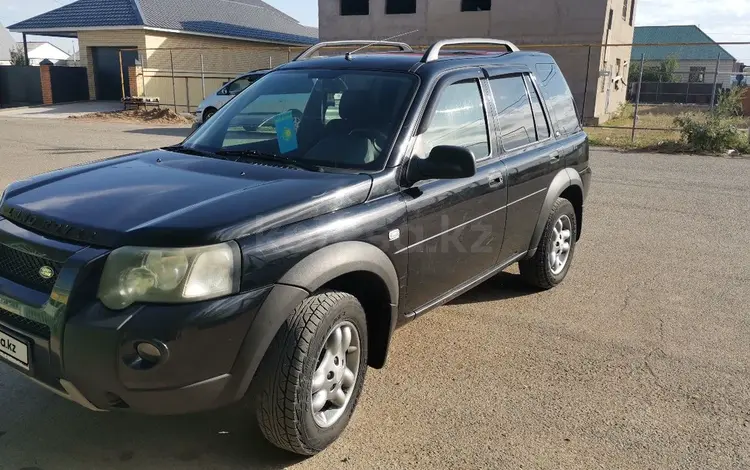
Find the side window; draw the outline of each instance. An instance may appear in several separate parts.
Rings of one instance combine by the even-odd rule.
[[[443,90],[427,129],[422,135],[422,139],[426,157],[434,146],[444,145],[464,146],[471,150],[477,160],[487,157],[490,151],[487,125],[485,111],[478,80],[470,80],[453,84]]]
[[[537,64],[536,69],[538,82],[540,85],[542,93],[549,109],[557,131],[564,135],[570,135],[580,131],[580,124],[576,110],[574,100],[571,92],[566,81],[558,67],[554,64]]]
[[[252,79],[247,77],[243,77],[235,81],[230,84],[227,90],[230,95],[234,95],[238,94],[248,87],[252,83]]]
[[[501,134],[503,146],[507,152],[537,141],[532,110],[523,77],[519,76],[500,77],[490,80],[491,86],[499,116]]]
[[[530,95],[536,130],[538,140],[543,140],[550,137],[550,129],[544,113],[540,98],[530,78],[526,75],[525,79]]]

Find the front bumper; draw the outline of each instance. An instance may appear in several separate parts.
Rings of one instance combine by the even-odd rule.
[[[291,286],[268,286],[221,299],[183,305],[135,305],[121,312],[110,311],[95,298],[98,276],[106,256],[106,251],[68,245],[33,234],[0,219],[0,242],[26,249],[33,245],[35,252],[50,257],[50,246],[67,252],[65,264],[50,295],[46,296],[0,277],[0,330],[29,344],[29,369],[0,359],[0,363],[6,364],[56,393],[93,410],[128,410],[150,414],[180,414],[216,408],[233,402],[244,396],[257,365],[275,331],[264,331],[265,319],[289,308],[307,293]],[[140,341],[158,345],[164,354],[156,364],[140,361],[135,347]],[[18,237],[26,238],[22,247]],[[289,306],[279,299],[289,299]]]
[[[90,409],[99,410],[125,409],[150,414],[180,414],[215,408],[230,403],[243,395],[237,380],[233,380],[233,368],[246,335],[270,288],[264,288],[222,299],[193,304],[166,306],[158,305],[136,306],[123,312],[112,312],[96,301],[82,311],[71,313],[65,323],[61,337],[44,338],[7,320],[13,313],[6,310],[0,318],[0,329],[32,343],[29,371],[8,362],[8,364],[47,388]],[[143,365],[134,348],[142,341],[160,345],[164,353],[159,363]],[[62,356],[56,357],[54,344],[59,340]],[[2,303],[10,300],[2,294]]]

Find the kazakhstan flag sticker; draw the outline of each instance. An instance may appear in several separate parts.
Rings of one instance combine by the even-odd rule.
[[[275,123],[279,150],[282,154],[292,152],[298,148],[297,133],[293,115],[291,111],[290,111],[279,114],[276,118]]]

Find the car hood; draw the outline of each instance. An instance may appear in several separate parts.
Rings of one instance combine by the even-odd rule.
[[[129,245],[148,246],[191,246],[221,242],[264,231],[365,202],[373,180],[366,174],[322,173],[251,162],[234,162],[161,150],[156,150],[57,171],[16,183],[9,187],[0,215],[22,226],[57,238],[105,247]]]

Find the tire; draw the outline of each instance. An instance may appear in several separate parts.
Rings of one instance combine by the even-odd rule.
[[[204,112],[203,119],[203,123],[207,122],[210,119],[216,114],[217,110],[213,108],[209,108]]]
[[[531,258],[519,262],[520,273],[525,282],[540,289],[550,289],[561,283],[566,276],[571,266],[576,245],[577,221],[573,205],[566,199],[558,198],[554,204],[547,221],[535,255]],[[556,264],[553,268],[552,263],[553,256],[551,251],[562,252],[566,242],[569,246],[567,253],[563,265]],[[558,224],[562,220],[564,231],[568,231],[568,238],[559,239],[556,235],[560,229]]]
[[[356,406],[364,381],[367,364],[367,326],[365,313],[359,301],[352,295],[336,291],[321,291],[304,300],[287,320],[275,337],[264,358],[255,380],[258,381],[256,417],[261,430],[268,441],[279,448],[303,455],[313,455],[325,449],[339,437],[347,425]],[[316,413],[313,395],[314,378],[325,378],[324,386],[318,391],[327,395],[341,375],[341,384],[348,381],[342,377],[356,364],[357,370],[353,375],[353,384],[345,388],[340,385],[342,394],[349,397],[343,406],[336,406],[333,401],[326,401],[322,412]],[[347,352],[328,346],[335,343],[339,325],[345,339],[345,328],[354,328],[349,331],[351,340]],[[325,425],[320,422],[326,413],[330,415]],[[325,369],[325,360],[333,369]],[[355,352],[352,348],[358,349],[358,356],[354,358]],[[321,368],[329,371],[321,374]],[[342,360],[337,359],[343,353]]]

